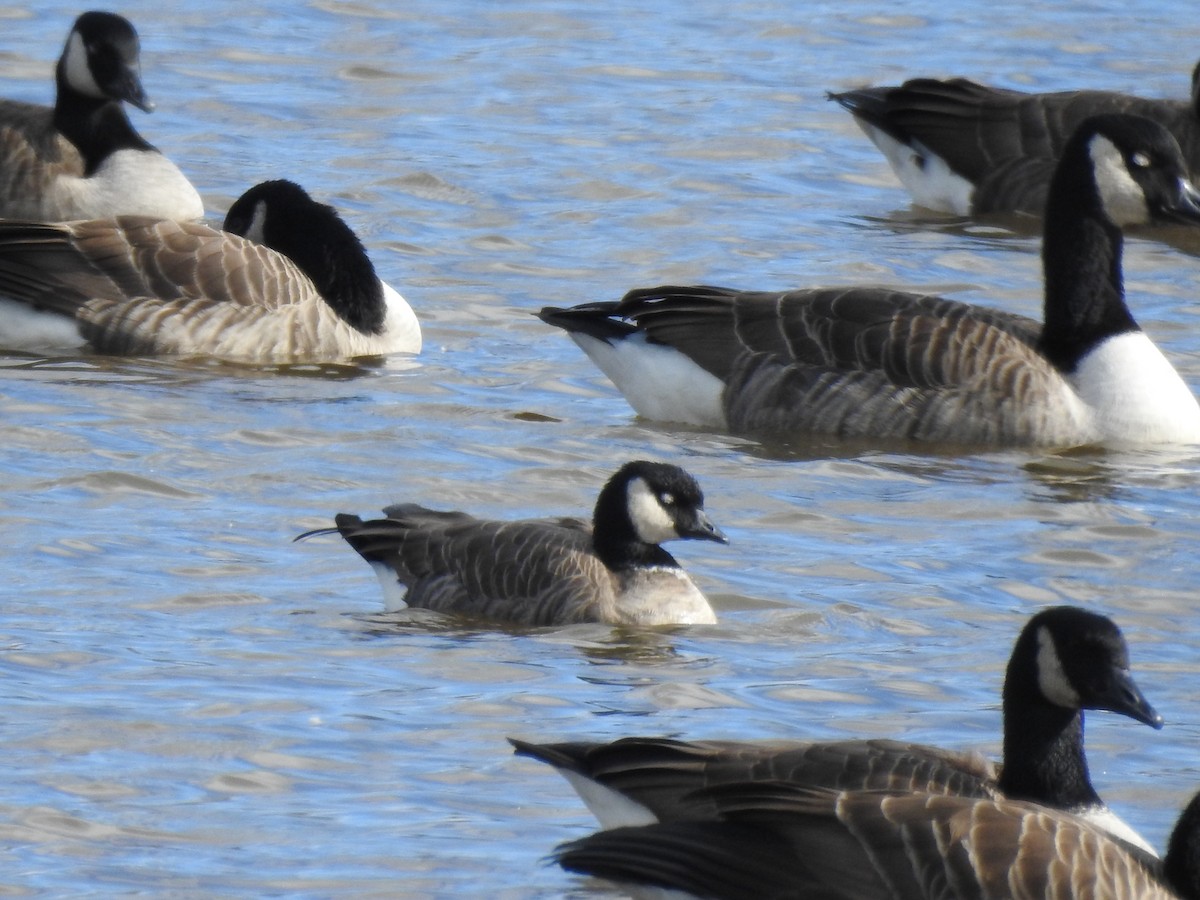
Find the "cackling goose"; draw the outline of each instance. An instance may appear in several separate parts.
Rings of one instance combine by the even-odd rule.
[[[1157,100],[1104,91],[1075,91],[1032,93],[990,87],[964,79],[912,79],[899,86],[870,87],[828,95],[848,110],[868,137],[879,148],[917,205],[958,215],[1016,212],[1041,215],[1045,209],[1047,192],[1054,168],[1074,130],[1089,116],[1121,112],[1150,118],[1168,129],[1180,144],[1190,172],[1200,168],[1200,63],[1192,70],[1192,100]]]
[[[199,355],[246,361],[316,361],[421,350],[421,333],[414,312],[397,292],[380,281],[360,241],[332,207],[317,202],[293,182],[272,180],[251,188],[229,209],[222,232],[202,224],[138,217],[125,217],[54,224],[0,220],[0,299],[0,340],[0,346],[34,350],[88,347],[101,353]]]
[[[1200,406],[1184,381],[1134,320],[1125,302],[1121,264],[1123,226],[1160,219],[1200,222],[1200,207],[1176,142],[1162,126],[1140,117],[1113,115],[1087,119],[1067,146],[1054,178],[1043,227],[1044,322],[942,298],[867,287],[816,289],[771,293],[707,287],[663,287],[630,291],[623,300],[541,310],[542,320],[564,329],[616,385],[641,416],[747,433],[820,434],[984,445],[1129,445],[1200,442]]]
[[[672,556],[658,545],[674,538],[727,541],[704,513],[702,490],[689,474],[675,465],[635,460],[622,466],[599,493],[591,528],[580,519],[505,521],[480,520],[461,512],[439,512],[408,503],[385,508],[387,518],[364,522],[354,515],[338,514],[335,527],[301,535],[338,532],[377,571],[389,611],[410,606],[475,617],[536,626],[591,622],[634,625],[714,623],[716,618],[706,599]]]
[[[696,790],[733,782],[769,781],[852,790],[921,791],[966,797],[1026,800],[1077,815],[1152,854],[1153,849],[1103,803],[1091,783],[1084,747],[1083,709],[1115,711],[1158,729],[1163,721],[1144,697],[1129,673],[1128,649],[1119,628],[1106,617],[1075,607],[1054,607],[1034,615],[1017,638],[1007,669],[1003,691],[1003,764],[998,768],[979,754],[888,740],[851,740],[825,743],[712,741],[686,742],[660,738],[628,738],[609,743],[536,744],[510,739],[519,753],[552,765],[565,777],[605,828],[714,816],[716,810],[690,798]]]
[[[956,797],[918,792],[839,791],[768,782],[729,784],[696,795],[719,810],[716,819],[674,822],[604,831],[557,848],[557,860],[568,870],[599,876],[625,885],[634,896],[736,900],[747,898],[820,898],[824,900],[983,900],[987,898],[1038,898],[1042,900],[1197,900],[1200,896],[1200,795],[1192,799],[1177,822],[1162,865],[1079,818],[1027,802]]]
[[[90,219],[129,214],[181,220],[199,219],[205,213],[200,196],[180,170],[136,132],[121,103],[126,101],[149,113],[154,107],[145,94],[139,76],[139,39],[132,25],[119,15],[102,12],[86,12],[78,17],[67,39],[56,69],[57,98],[54,109],[15,101],[0,101],[0,217],[50,221]]]

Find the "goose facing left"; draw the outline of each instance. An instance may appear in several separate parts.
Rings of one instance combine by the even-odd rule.
[[[123,107],[125,101],[148,113],[154,108],[142,86],[139,70],[139,38],[132,24],[121,16],[105,12],[87,12],[76,18],[56,67],[56,100],[53,108],[8,100],[0,102],[0,217],[49,221],[89,219],[128,214],[189,221],[204,216],[200,195],[178,168],[136,132]]]
[[[369,563],[381,582],[389,611],[411,606],[470,617],[533,626],[597,622],[619,625],[711,624],[717,620],[707,600],[661,542],[679,538],[728,542],[704,511],[702,491],[692,476],[676,465],[635,460],[622,466],[607,482],[598,496],[590,529],[585,521],[571,518],[515,521],[482,520],[461,512],[442,512],[407,503],[385,508],[387,518],[365,522],[355,515],[338,514],[335,528],[309,532],[300,537],[337,532]]]
[[[622,301],[543,309],[542,320],[565,329],[643,417],[740,432],[791,436],[805,434],[995,446],[1139,445],[1200,442],[1200,405],[1183,379],[1137,324],[1124,300],[1122,227],[1160,220],[1200,223],[1200,204],[1176,141],[1160,124],[1131,115],[1090,117],[1074,134],[1057,167],[1046,208],[1042,254],[1044,281],[1043,321],[938,297],[867,287],[760,292],[710,287],[662,287],[630,291]]]
[[[362,244],[333,208],[312,199],[301,187],[289,181],[268,181],[251,188],[231,206],[221,231],[199,223],[129,217],[51,224],[0,220],[0,299],[0,346],[38,351],[88,348],[101,353],[203,356],[242,361],[323,361],[421,350],[421,330],[412,309],[395,290],[380,281]]]

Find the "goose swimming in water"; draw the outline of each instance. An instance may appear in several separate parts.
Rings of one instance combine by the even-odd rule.
[[[660,287],[632,291],[620,301],[541,310],[542,320],[566,330],[643,417],[738,432],[787,436],[814,434],[994,446],[1139,445],[1200,442],[1200,405],[1179,374],[1138,325],[1126,305],[1121,267],[1122,227],[1160,220],[1200,223],[1200,204],[1177,143],[1160,124],[1126,114],[1089,118],[1074,134],[1057,168],[1046,209],[1042,254],[1045,284],[1043,321],[939,297],[866,287],[757,292],[711,287]]]
[[[60,221],[134,214],[181,221],[203,217],[203,203],[195,188],[173,163],[141,137],[122,108],[125,101],[148,113],[153,109],[139,78],[139,39],[132,25],[121,16],[104,12],[87,12],[78,17],[68,36],[56,69],[57,96],[53,109],[11,100],[0,101],[0,218]]]
[[[280,180],[261,183],[243,194],[228,211],[222,231],[203,224],[134,216],[54,224],[0,220],[0,299],[0,338],[0,346],[37,351],[87,348],[101,353],[216,357],[236,361],[311,362],[421,350],[421,330],[412,309],[395,290],[380,281],[362,244],[333,208],[315,201],[295,183]]]
[[[717,621],[710,604],[678,563],[659,543],[675,538],[727,542],[725,537],[704,512],[702,491],[692,476],[676,465],[636,460],[621,467],[600,491],[591,524],[572,518],[509,521],[481,520],[465,513],[436,511],[409,503],[386,508],[384,519],[365,521],[349,513],[336,516],[336,527],[304,534],[339,533],[377,572],[389,611],[411,606],[483,619],[538,626],[593,622],[623,625],[704,624]]]
[[[1180,145],[1189,171],[1200,171],[1200,66],[1193,68],[1190,100],[1148,99],[1110,91],[1086,90],[1034,93],[990,87],[965,79],[914,78],[898,86],[867,87],[828,95],[851,113],[860,127],[881,151],[915,203],[926,208],[961,215],[1017,212],[1040,216],[1045,209],[1050,179],[1072,133],[1086,119],[1097,114],[1128,113],[1151,119],[1168,129]]]

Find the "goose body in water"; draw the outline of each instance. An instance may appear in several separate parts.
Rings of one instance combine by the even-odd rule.
[[[204,356],[241,361],[313,362],[421,350],[421,331],[413,311],[396,291],[380,281],[360,241],[332,207],[317,202],[292,181],[268,181],[251,188],[230,208],[221,231],[199,223],[129,217],[51,224],[0,220],[0,299],[0,346],[38,351],[86,348],[109,354]]]
[[[1077,816],[1153,855],[1153,848],[1104,804],[1091,782],[1083,741],[1085,709],[1113,711],[1160,729],[1162,719],[1146,700],[1129,673],[1128,647],[1118,627],[1109,618],[1075,607],[1053,607],[1032,616],[1014,644],[1003,686],[1003,761],[999,768],[979,754],[892,740],[850,740],[831,742],[769,741],[687,741],[637,736],[608,743],[581,742],[541,744],[513,740],[517,753],[548,763],[562,774],[605,828],[714,817],[717,809],[696,799],[698,791],[730,783],[768,781],[849,790],[919,791],[966,797],[1030,801]]]
[[[591,525],[573,518],[512,521],[482,520],[461,512],[434,511],[409,503],[386,508],[384,519],[365,521],[354,515],[338,514],[335,527],[301,535],[337,532],[372,566],[381,582],[389,611],[410,605],[474,618],[537,626],[593,622],[630,625],[703,624],[717,621],[709,602],[660,542],[678,538],[727,542],[703,510],[703,494],[694,479],[677,465],[635,460],[622,466],[599,493]]]
[[[1074,134],[1057,168],[1046,209],[1042,252],[1045,284],[1043,321],[939,297],[868,287],[759,292],[710,287],[660,287],[632,291],[620,301],[541,310],[541,319],[566,331],[644,417],[739,432],[787,436],[814,434],[989,446],[1122,446],[1200,442],[1200,405],[1176,370],[1137,324],[1125,302],[1121,262],[1124,227],[1158,220],[1200,222],[1200,206],[1177,143],[1161,125],[1131,115],[1089,118]]]
[[[1109,91],[1090,90],[1032,93],[986,86],[966,79],[915,78],[897,86],[867,87],[828,95],[846,109],[882,153],[917,205],[961,216],[1013,212],[1042,216],[1052,175],[1075,128],[1093,115],[1120,113],[1150,118],[1170,131],[1182,149],[1189,171],[1200,171],[1200,63],[1193,69],[1191,100],[1150,99]]]
[[[201,218],[205,212],[198,192],[174,164],[141,137],[131,123],[122,104],[127,102],[149,113],[153,108],[139,79],[139,37],[127,19],[109,12],[87,12],[78,17],[67,39],[56,69],[57,98],[53,108],[9,100],[0,101],[0,218],[54,221],[100,218],[119,215],[143,215],[166,219],[189,220]]]
[[[820,898],[824,900],[983,900],[987,898],[1026,898],[1042,900],[1192,900],[1200,899],[1200,795],[1193,798],[1178,819],[1161,864],[1077,817],[1027,802],[957,797],[918,792],[841,791],[767,782],[734,783],[699,792],[697,800],[717,808],[716,818],[664,823],[604,831],[560,847],[555,856],[566,869],[616,881],[636,897],[723,900],[751,898]]]

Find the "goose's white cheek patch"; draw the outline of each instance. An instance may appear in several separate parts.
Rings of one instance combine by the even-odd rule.
[[[1037,635],[1038,645],[1037,665],[1038,669],[1038,684],[1043,695],[1048,701],[1064,708],[1080,708],[1080,697],[1071,684],[1064,670],[1052,637],[1047,629],[1040,628]]]
[[[1113,143],[1103,136],[1098,135],[1090,141],[1089,150],[1092,161],[1096,186],[1105,212],[1113,223],[1121,227],[1147,223],[1150,219],[1144,191],[1131,176],[1123,156]]]
[[[646,543],[658,544],[678,536],[673,519],[660,503],[656,494],[640,477],[628,483],[626,500],[629,517],[640,540]]]

